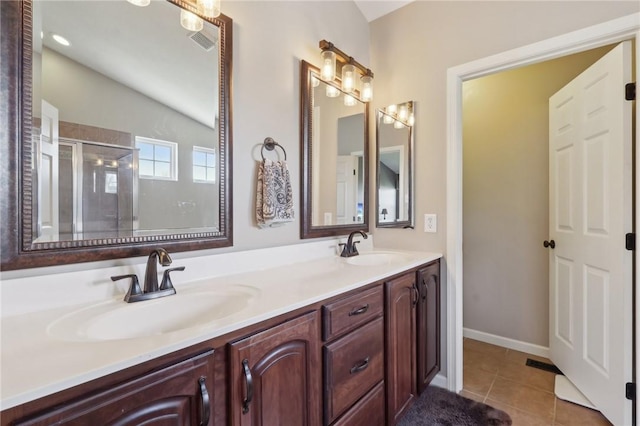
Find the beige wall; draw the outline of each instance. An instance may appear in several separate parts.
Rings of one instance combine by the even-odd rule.
[[[325,2],[273,1],[223,1],[223,12],[234,19],[233,119],[234,147],[233,183],[234,189],[234,250],[284,245],[299,242],[300,224],[299,123],[300,119],[300,59],[318,65],[320,52],[318,42],[322,39],[329,40],[364,64],[369,64],[369,26],[354,3],[350,1]],[[255,224],[255,160],[260,159],[259,146],[266,136],[271,136],[286,149],[292,182],[296,218],[295,223],[272,229],[258,229]]]
[[[548,98],[608,51],[607,47],[465,82],[463,86],[463,221],[464,327],[541,346],[548,347],[548,251],[541,243],[548,238]]]
[[[478,59],[640,11],[640,4],[636,1],[585,1],[548,2],[502,1],[491,2],[477,1],[417,1],[371,23],[372,68],[376,78],[376,91],[372,109],[411,99],[416,101],[415,149],[416,159],[416,229],[374,229],[375,241],[379,246],[446,252],[446,73],[448,68]],[[422,216],[426,213],[436,213],[438,217],[438,233],[432,234],[423,232]],[[446,288],[443,288],[442,355],[446,363]],[[446,258],[442,283],[446,286]]]

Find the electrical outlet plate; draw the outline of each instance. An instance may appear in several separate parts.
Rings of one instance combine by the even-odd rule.
[[[437,215],[435,214],[424,214],[424,232],[434,233],[437,232]]]

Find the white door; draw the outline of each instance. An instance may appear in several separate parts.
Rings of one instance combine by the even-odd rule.
[[[37,142],[37,160],[36,158],[38,181],[38,241],[57,241],[59,233],[59,222],[58,217],[59,213],[58,194],[59,189],[58,176],[59,159],[58,154],[59,145],[58,122],[58,109],[42,99],[41,118],[41,132]]]
[[[357,157],[349,155],[341,155],[337,157],[336,178],[336,195],[337,199],[336,220],[336,224],[348,224],[356,222],[357,186]]]
[[[631,42],[623,42],[549,99],[549,114],[550,238],[556,246],[550,251],[550,358],[576,387],[615,425],[631,425],[632,403],[625,398],[625,383],[632,381],[632,252],[625,250],[625,234],[632,231],[632,162],[631,103],[624,100],[624,85],[631,81]]]

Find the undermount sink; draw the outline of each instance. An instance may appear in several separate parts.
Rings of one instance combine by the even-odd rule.
[[[95,341],[129,339],[165,334],[195,327],[200,327],[234,314],[248,307],[252,301],[261,291],[254,287],[236,285],[222,290],[178,290],[177,294],[162,298],[133,303],[127,303],[119,299],[93,305],[62,316],[49,325],[47,332],[50,337],[67,341]]]
[[[401,254],[397,253],[387,252],[375,252],[367,253],[365,252],[353,257],[347,258],[346,262],[352,265],[365,266],[371,266],[388,265],[405,261],[406,257]]]

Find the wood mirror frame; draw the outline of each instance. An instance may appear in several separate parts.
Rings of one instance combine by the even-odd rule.
[[[369,232],[369,114],[369,103],[364,101],[364,135],[363,158],[363,221],[349,224],[324,226],[313,225],[312,220],[313,213],[312,208],[312,156],[314,144],[313,137],[313,87],[312,78],[319,78],[321,70],[305,61],[301,61],[301,172],[301,239],[346,235],[354,231]],[[325,84],[332,85],[339,89],[339,82],[325,82]]]
[[[33,243],[31,209],[32,183],[30,169],[32,162],[30,146],[32,94],[32,0],[18,1],[0,1],[0,23],[2,30],[0,45],[0,148],[0,214],[3,223],[0,238],[0,270],[10,270],[147,255],[153,248],[162,247],[170,252],[197,250],[231,246],[233,242],[232,223],[232,129],[231,106],[232,33],[232,19],[224,15],[207,20],[220,28],[219,82],[220,92],[219,104],[220,172],[220,232],[182,233],[178,234],[126,237]],[[182,0],[167,0],[180,7],[193,10],[193,4]]]

